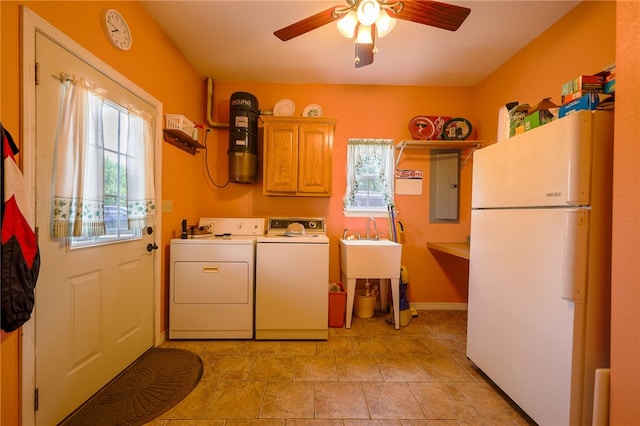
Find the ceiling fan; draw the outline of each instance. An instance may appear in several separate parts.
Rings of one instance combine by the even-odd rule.
[[[375,44],[376,36],[381,37],[390,31],[395,24],[395,20],[389,18],[401,19],[452,31],[456,31],[464,21],[471,11],[469,8],[439,2],[432,0],[410,0],[400,1],[378,0],[346,0],[347,6],[334,6],[276,31],[273,33],[284,42],[334,21],[339,20],[338,25],[340,32],[348,38],[355,37],[355,67],[358,68],[373,63],[373,56],[377,51]]]

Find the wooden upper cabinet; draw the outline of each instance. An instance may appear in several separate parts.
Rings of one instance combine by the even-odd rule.
[[[298,131],[297,127],[287,123],[272,123],[264,126],[264,151],[263,155],[264,185],[264,193],[272,192],[283,193],[294,195],[297,190],[298,150]]]
[[[260,117],[264,124],[263,167],[264,179],[263,194],[268,195],[295,196],[312,196],[327,197],[331,195],[333,136],[337,120],[330,118],[272,117]]]

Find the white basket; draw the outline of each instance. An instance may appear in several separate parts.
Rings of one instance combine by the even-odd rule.
[[[166,125],[166,129],[178,130],[182,132],[189,137],[193,137],[195,125],[185,117],[183,115],[165,114]]]

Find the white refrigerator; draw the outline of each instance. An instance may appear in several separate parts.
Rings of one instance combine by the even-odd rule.
[[[468,312],[467,357],[480,369],[539,425],[591,425],[595,368],[609,367],[611,220],[613,113],[602,111],[582,111],[474,152],[473,167],[470,266]]]

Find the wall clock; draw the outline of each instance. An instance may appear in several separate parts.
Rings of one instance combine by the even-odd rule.
[[[121,50],[126,50],[130,49],[132,42],[132,38],[131,31],[124,17],[117,11],[113,9],[108,9],[105,14],[105,29],[109,39],[115,47]]]

